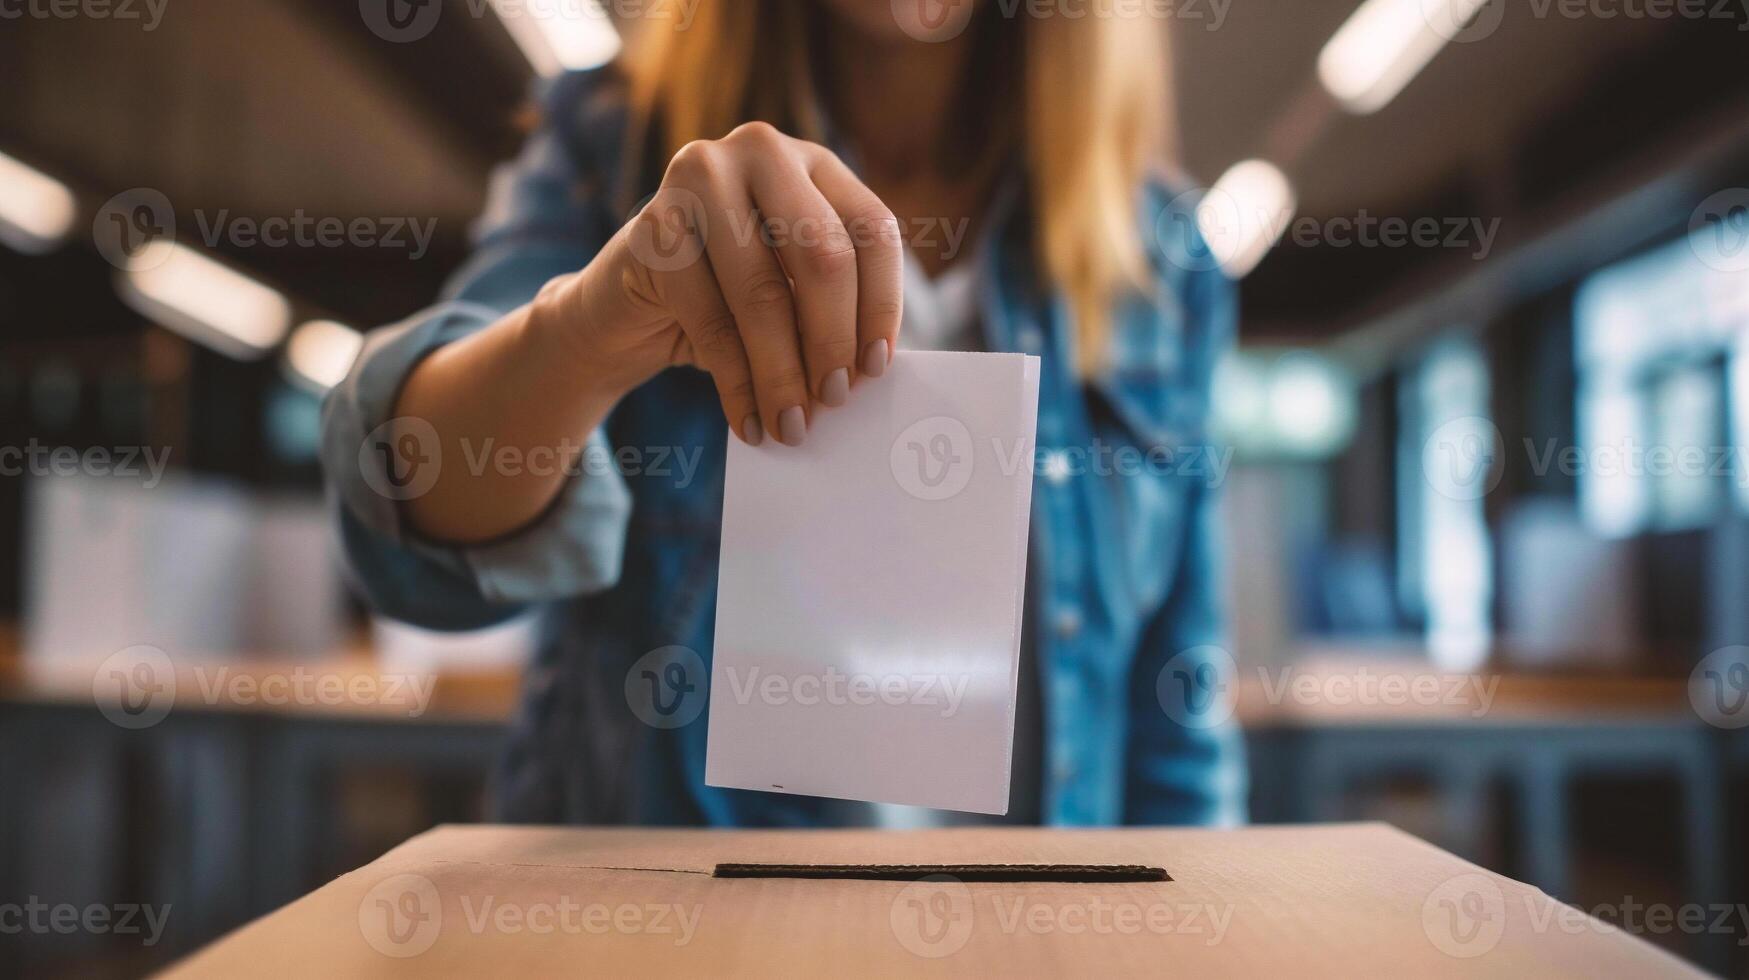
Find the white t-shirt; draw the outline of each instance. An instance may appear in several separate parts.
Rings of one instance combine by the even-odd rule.
[[[966,256],[932,280],[912,251],[905,249],[903,271],[904,299],[899,349],[941,351],[978,351],[983,347],[977,317],[977,263],[972,256]]]

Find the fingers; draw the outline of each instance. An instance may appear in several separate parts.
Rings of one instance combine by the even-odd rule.
[[[804,356],[811,391],[821,403],[833,408],[847,402],[858,350],[856,320],[858,288],[857,249],[837,212],[814,184],[799,151],[775,147],[766,154],[766,164],[751,172],[751,188],[755,204],[765,218],[766,240],[776,248],[786,272],[793,281]]]
[[[776,255],[747,230],[756,227],[756,210],[741,168],[730,148],[720,141],[689,144],[672,161],[665,182],[684,187],[700,198],[706,219],[705,256],[722,298],[733,315],[749,366],[763,431],[792,446],[800,443],[806,431],[809,394],[790,283]],[[730,425],[744,428],[742,419]]]
[[[857,364],[863,377],[880,377],[884,372],[896,347],[902,317],[903,241],[898,221],[890,210],[836,155],[822,148],[815,155],[810,173],[816,185],[847,228],[856,247],[857,282],[856,291],[856,336]]]
[[[844,405],[856,378],[883,375],[896,345],[902,300],[902,246],[897,223],[875,195],[827,150],[784,136],[764,124],[748,124],[721,140],[688,144],[672,160],[663,186],[698,204],[699,226],[672,242],[652,231],[647,249],[657,257],[658,290],[698,363],[713,375],[731,429],[755,446],[767,435],[791,446],[803,441],[813,404]],[[668,258],[687,255],[688,241],[698,245],[693,262]]]
[[[658,274],[660,291],[692,350],[694,361],[712,377],[731,431],[748,444],[756,447],[763,442],[764,432],[751,365],[734,315],[722,294],[709,262],[698,262],[676,271]]]

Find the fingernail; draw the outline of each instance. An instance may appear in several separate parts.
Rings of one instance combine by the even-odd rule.
[[[821,402],[830,407],[838,407],[843,405],[847,402],[849,395],[849,377],[847,368],[839,368],[828,375],[822,385],[821,390]]]
[[[750,414],[743,420],[742,431],[743,439],[748,445],[756,447],[762,443],[764,435],[761,423],[757,414]]]
[[[865,350],[862,367],[862,372],[866,377],[877,378],[883,375],[888,365],[889,353],[888,340],[880,339],[869,344]]]
[[[792,406],[780,413],[778,435],[781,442],[790,446],[796,446],[802,443],[806,430],[806,419],[801,406]]]

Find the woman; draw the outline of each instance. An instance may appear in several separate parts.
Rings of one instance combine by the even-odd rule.
[[[1207,263],[1189,215],[1157,180],[1165,121],[1162,24],[1128,16],[1039,17],[986,0],[703,0],[691,24],[643,23],[619,65],[560,78],[543,94],[543,125],[495,184],[476,253],[440,306],[377,333],[325,408],[325,455],[351,563],[381,613],[438,629],[480,628],[538,606],[543,638],[496,790],[496,818],[515,821],[790,826],[880,820],[866,808],[802,797],[704,787],[705,720],[692,711],[652,713],[627,678],[670,649],[710,656],[725,438],[801,444],[812,417],[878,383],[898,346],[1026,351],[1043,357],[1036,486],[1011,820],[1052,824],[1221,823],[1239,819],[1243,782],[1235,734],[1207,713],[1221,656],[1210,485],[1181,466],[1107,466],[1115,448],[1157,463],[1196,447],[1206,417],[1211,369],[1233,326],[1232,288]],[[672,698],[703,698],[703,670],[673,676]]]

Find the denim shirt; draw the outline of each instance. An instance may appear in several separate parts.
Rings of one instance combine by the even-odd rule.
[[[589,440],[582,463],[541,519],[502,540],[460,548],[422,539],[402,521],[396,477],[380,439],[406,377],[424,356],[526,304],[545,282],[584,267],[629,215],[616,212],[625,106],[609,71],[570,73],[544,85],[545,124],[494,180],[474,253],[437,305],[397,325],[373,331],[351,372],[325,403],[323,457],[349,561],[359,585],[380,614],[438,630],[479,629],[533,609],[540,616],[539,645],[494,788],[495,818],[522,822],[807,827],[834,819],[825,800],[703,786],[726,430],[709,377],[690,368],[665,371],[624,399]],[[991,227],[978,257],[985,350],[1033,353],[1042,358],[1027,630],[1035,645],[1042,718],[1039,816],[1050,825],[1229,824],[1242,820],[1245,783],[1241,744],[1230,723],[1232,661],[1224,654],[1215,491],[1224,458],[1205,436],[1213,363],[1233,337],[1235,291],[1210,260],[1185,200],[1150,186],[1138,214],[1155,277],[1152,291],[1117,304],[1105,366],[1089,380],[1075,372],[1073,322],[1064,296],[1045,288],[1031,256],[1028,209],[1017,201]],[[676,681],[666,695],[652,678]]]

